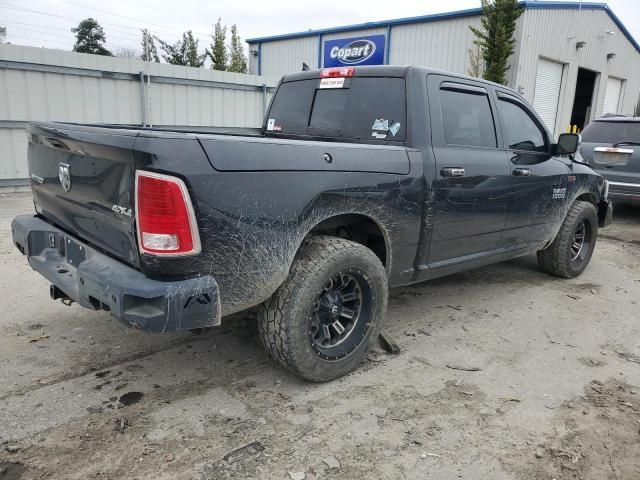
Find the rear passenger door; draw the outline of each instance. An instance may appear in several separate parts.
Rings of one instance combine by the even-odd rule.
[[[505,229],[501,242],[502,246],[515,246],[546,241],[551,233],[551,226],[556,224],[556,217],[564,213],[568,167],[563,161],[551,155],[551,141],[545,128],[528,106],[517,97],[505,91],[497,90],[496,100],[504,147],[508,159],[513,192],[510,201]]]
[[[429,74],[427,78],[431,121],[432,147],[436,162],[435,199],[435,210],[428,262],[431,269],[472,260],[492,253],[497,249],[506,218],[510,188],[510,170],[505,154],[499,147],[494,118],[497,113],[485,84],[468,80]]]

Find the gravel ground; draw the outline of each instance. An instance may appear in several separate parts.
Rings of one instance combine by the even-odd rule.
[[[47,281],[29,269],[25,259],[10,245],[10,218],[32,210],[29,195],[0,195],[0,288],[3,293],[0,320],[0,479],[246,479],[424,479],[639,479],[640,467],[640,209],[618,209],[614,225],[602,231],[591,265],[579,279],[560,280],[538,272],[534,258],[529,257],[393,291],[385,331],[402,349],[396,356],[375,348],[360,370],[339,380],[320,385],[303,382],[272,363],[260,347],[252,320],[241,315],[223,320],[223,326],[204,335],[178,334],[152,335],[126,329],[108,315],[49,301]]]

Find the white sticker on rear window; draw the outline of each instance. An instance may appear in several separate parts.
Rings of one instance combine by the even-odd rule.
[[[387,135],[386,133],[373,132],[372,135],[374,137],[377,139],[384,139],[388,136]]]
[[[339,78],[324,78],[320,80],[320,84],[319,88],[321,89],[342,88],[343,88],[345,80],[344,76]]]
[[[273,131],[274,130],[275,120],[276,119],[270,118],[268,120],[266,129],[269,131]]]
[[[394,136],[397,134],[401,126],[401,123],[399,122],[394,122],[389,128],[389,132]]]
[[[376,119],[373,124],[371,129],[374,130],[387,132],[389,129],[389,124],[388,120],[382,119]]]

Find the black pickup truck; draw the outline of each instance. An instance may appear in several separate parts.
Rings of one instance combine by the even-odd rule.
[[[562,277],[573,278],[585,269],[594,249],[598,228],[611,222],[606,180],[574,157],[580,137],[563,133],[556,144],[531,107],[511,89],[477,79],[418,67],[385,66],[328,69],[289,74],[282,79],[260,130],[162,129],[32,122],[28,128],[28,157],[36,215],[18,216],[12,222],[13,241],[35,270],[51,281],[50,297],[96,310],[106,310],[131,327],[158,332],[216,326],[225,315],[252,308],[257,311],[260,338],[271,355],[285,367],[307,379],[326,382],[357,367],[381,328],[387,304],[388,288],[422,281],[536,252],[542,270]]]

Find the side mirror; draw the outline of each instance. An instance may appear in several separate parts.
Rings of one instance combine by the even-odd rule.
[[[580,144],[581,140],[581,136],[579,134],[571,133],[563,133],[559,135],[557,144],[554,145],[554,153],[557,155],[570,155],[576,153]]]

